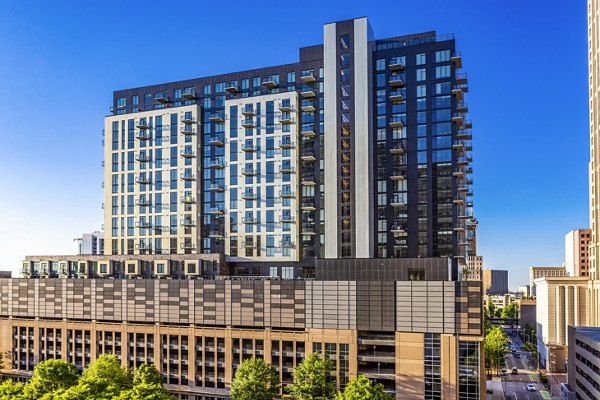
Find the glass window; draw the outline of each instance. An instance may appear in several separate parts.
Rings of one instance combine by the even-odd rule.
[[[437,66],[435,69],[435,77],[438,78],[445,78],[450,76],[450,65],[445,65],[441,66]]]
[[[417,87],[417,97],[426,97],[427,93],[427,86],[425,85],[420,85],[418,86]]]
[[[287,75],[287,81],[288,83],[292,83],[295,82],[296,78],[295,77],[295,72],[288,72]]]
[[[340,81],[343,82],[349,82],[350,80],[350,68],[342,68],[340,71]]]
[[[450,61],[450,50],[442,50],[440,51],[436,51],[435,54],[435,62],[446,62]]]
[[[342,53],[340,56],[340,64],[341,66],[345,66],[350,65],[351,60],[350,57],[350,53]]]
[[[426,79],[426,69],[424,68],[420,69],[417,69],[416,73],[416,77],[417,81],[425,81]]]
[[[426,62],[426,54],[424,53],[420,53],[416,55],[416,65],[424,65]]]
[[[377,60],[376,61],[376,69],[377,71],[381,71],[385,70],[386,66],[386,60],[384,59],[379,59]]]
[[[125,97],[121,97],[117,99],[117,108],[122,108],[126,107],[126,99]]]
[[[211,85],[209,84],[205,85],[204,84],[203,91],[204,95],[206,96],[211,94]]]
[[[383,74],[377,74],[376,78],[377,82],[377,87],[385,87],[386,85],[386,77],[385,73],[381,73]]]
[[[345,49],[349,49],[350,47],[350,36],[348,35],[343,35],[341,36],[340,37],[340,49],[344,50]]]

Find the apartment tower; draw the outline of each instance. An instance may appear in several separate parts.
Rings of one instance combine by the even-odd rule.
[[[348,380],[362,372],[400,399],[444,398],[481,399],[482,392],[481,283],[463,280],[468,258],[475,255],[477,221],[472,212],[472,133],[465,100],[468,84],[453,36],[429,32],[376,40],[366,17],[325,24],[323,44],[301,48],[296,63],[115,91],[111,114],[105,118],[105,252],[103,256],[31,256],[23,261],[23,276],[29,279],[0,281],[0,292],[7,299],[0,308],[0,333],[15,350],[12,374],[27,377],[36,362],[59,354],[82,369],[99,354],[118,349],[123,364],[135,368],[143,360],[157,364],[171,391],[182,399],[211,400],[228,398],[231,381],[243,358],[262,357],[275,366],[284,386],[291,383],[293,368],[310,352],[319,351],[334,362],[336,386],[342,389]]]

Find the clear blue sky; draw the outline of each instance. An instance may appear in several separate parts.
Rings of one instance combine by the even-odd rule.
[[[455,33],[470,85],[468,97],[474,134],[475,211],[480,221],[479,251],[488,267],[510,270],[510,287],[527,282],[529,265],[559,265],[564,259],[564,234],[571,229],[588,226],[588,178],[587,41],[585,1],[441,1],[321,1],[285,2],[115,1],[85,2],[65,1],[52,2],[4,0],[0,20],[0,269],[16,269],[25,254],[54,254],[74,251],[72,239],[83,232],[101,228],[102,221],[102,159],[101,136],[104,115],[108,114],[113,90],[297,61],[299,47],[322,43],[322,23],[367,15],[378,38],[432,30]]]

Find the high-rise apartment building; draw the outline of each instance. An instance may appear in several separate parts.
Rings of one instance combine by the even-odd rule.
[[[591,238],[591,229],[579,229],[577,230],[573,230],[565,235],[565,266],[567,276],[589,276],[589,245]]]
[[[59,355],[82,368],[101,353],[117,351],[123,364],[133,368],[145,360],[158,365],[171,391],[182,399],[211,400],[227,398],[234,373],[244,358],[263,357],[275,366],[284,386],[291,383],[293,368],[310,352],[319,351],[334,362],[336,386],[361,373],[382,384],[399,399],[437,398],[481,399],[482,391],[481,283],[463,280],[468,256],[474,256],[476,220],[472,212],[471,123],[467,118],[467,79],[453,37],[433,32],[375,40],[366,17],[324,25],[324,44],[302,48],[296,63],[114,92],[113,114],[105,119],[105,255],[27,257],[23,264],[24,277],[39,277],[44,270],[49,280],[10,280],[1,282],[0,329],[0,350],[13,346],[13,374],[26,377],[37,361]]]

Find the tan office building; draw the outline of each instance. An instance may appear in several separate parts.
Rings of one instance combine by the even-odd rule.
[[[567,276],[589,276],[589,244],[591,240],[591,229],[579,229],[577,230],[573,230],[565,235],[565,267]]]

